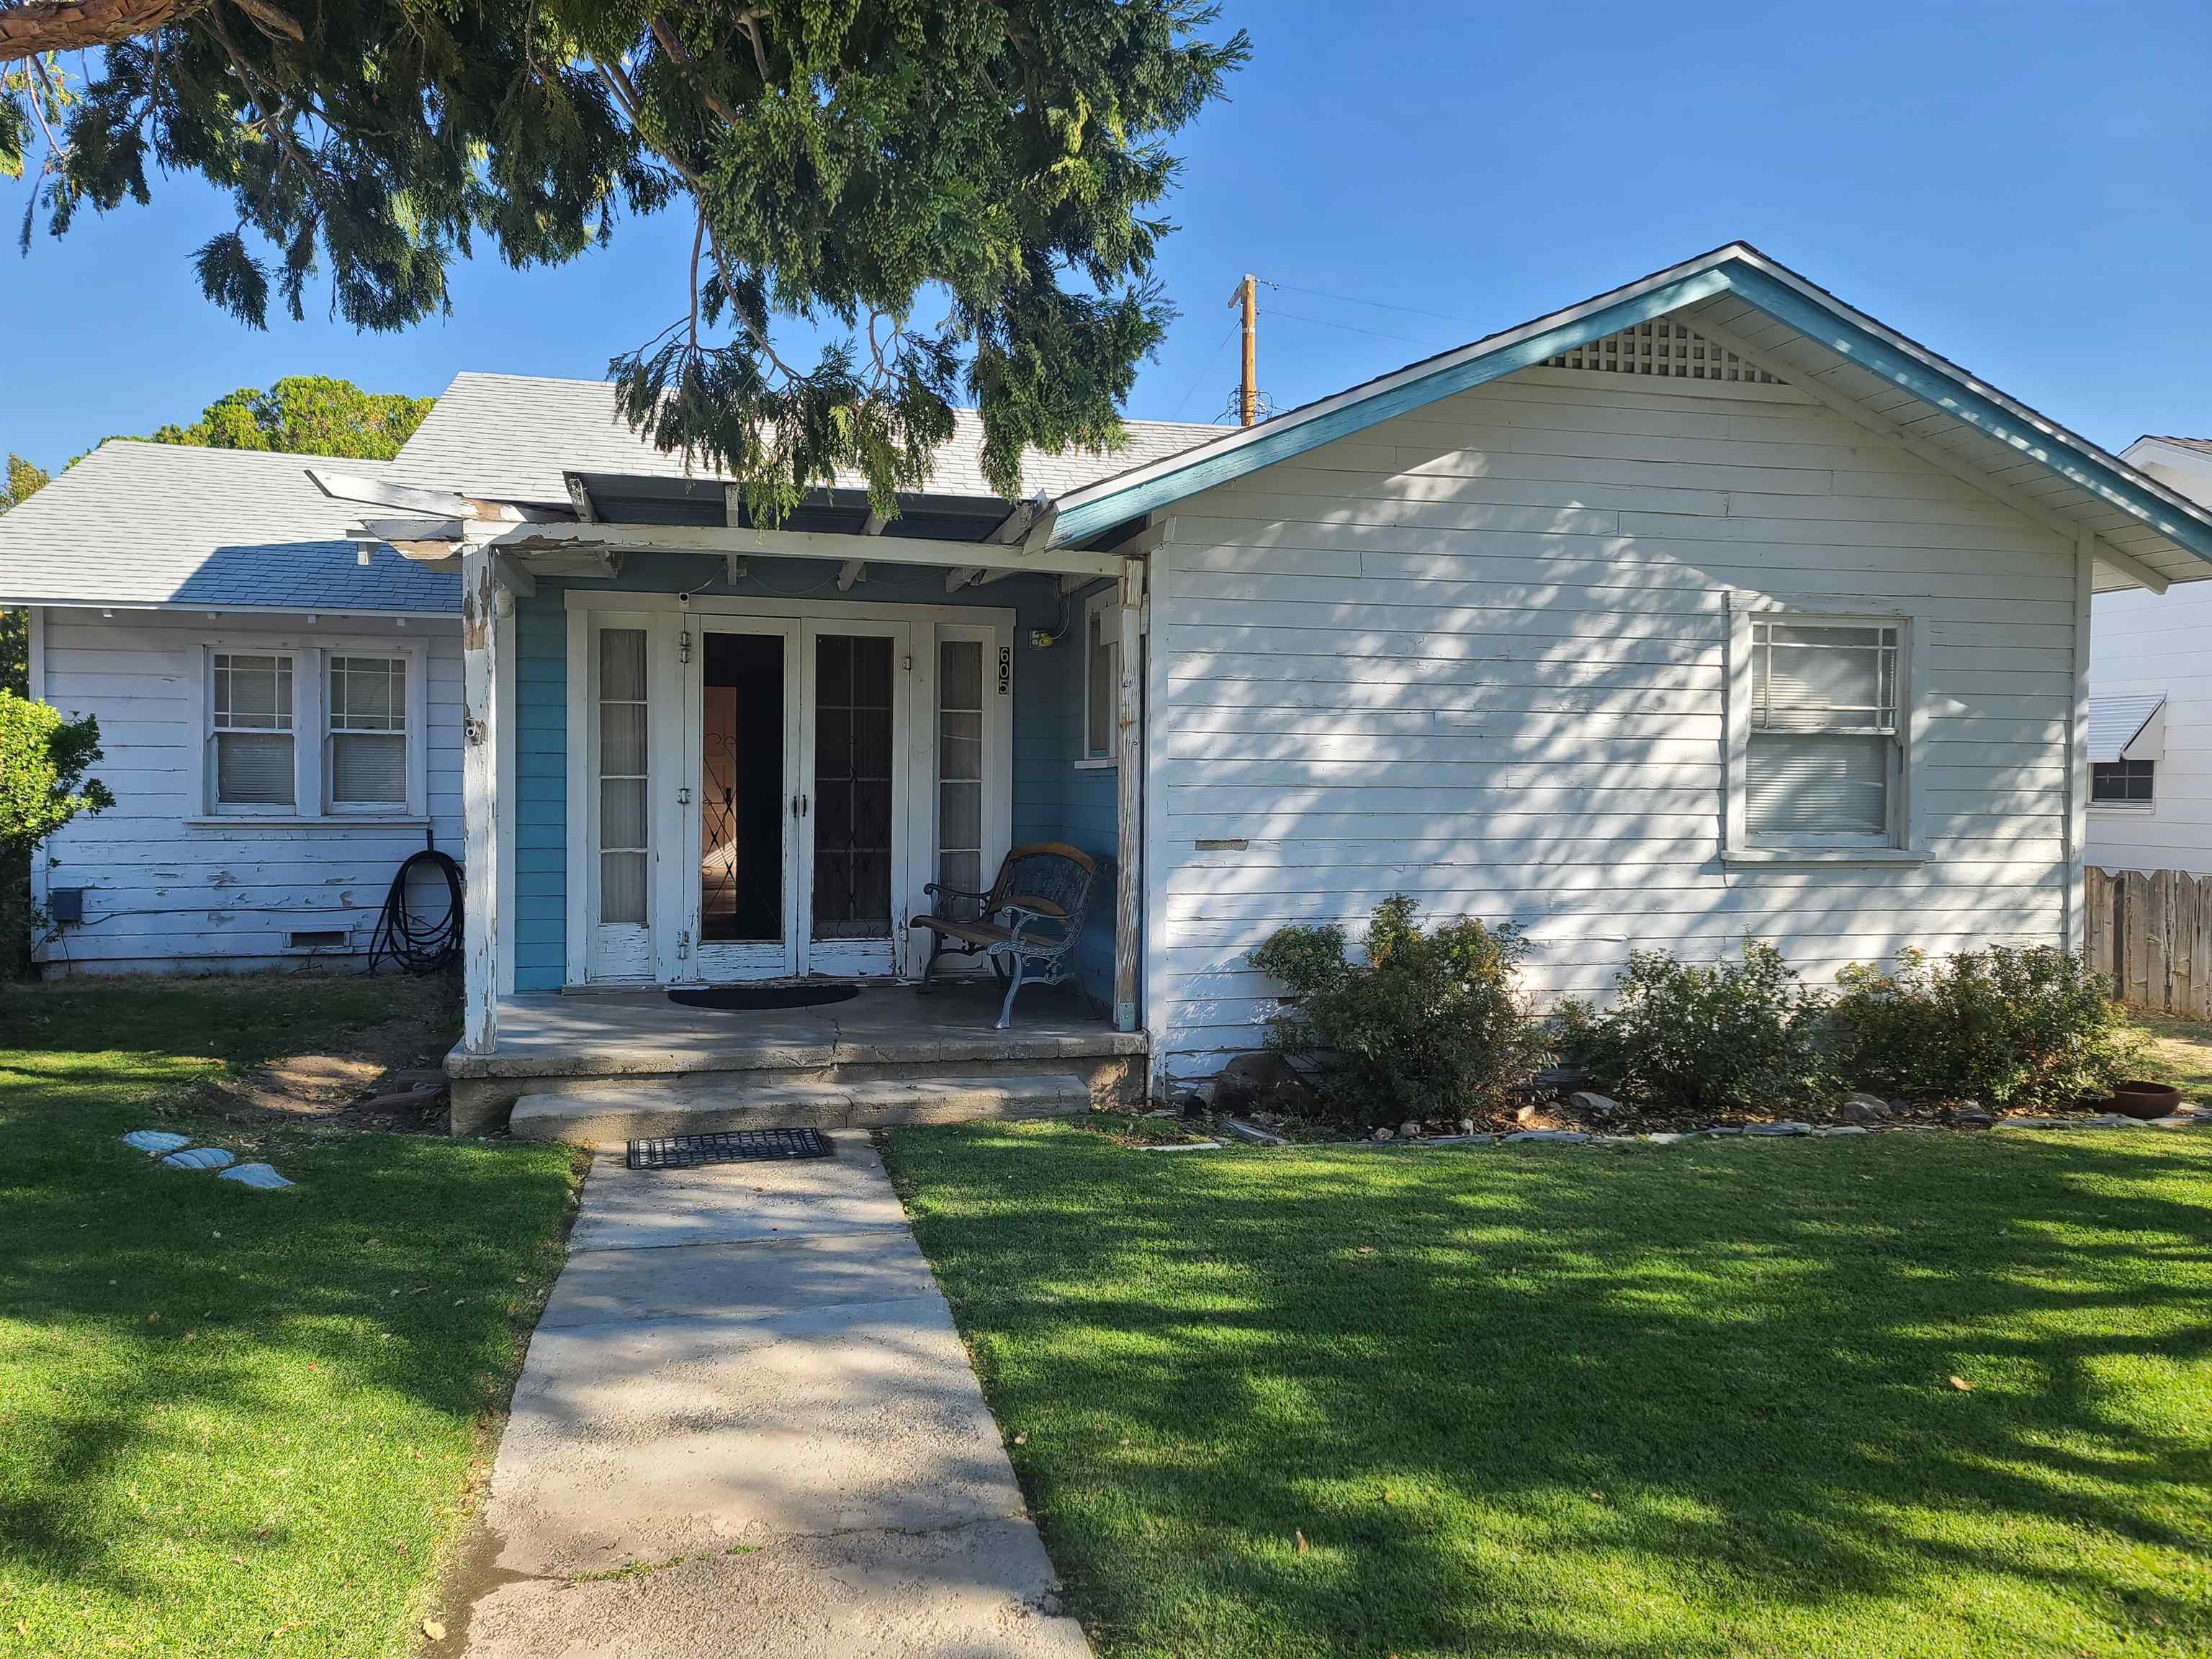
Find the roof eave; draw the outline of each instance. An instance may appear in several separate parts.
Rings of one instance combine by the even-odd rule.
[[[2110,507],[2128,514],[2206,563],[2212,564],[2212,517],[2189,500],[1875,321],[1739,241],[1574,307],[1395,372],[1201,448],[1066,494],[1060,499],[1053,543],[1060,545],[1447,397],[1542,362],[1551,357],[1722,292],[1729,293],[2063,478]]]

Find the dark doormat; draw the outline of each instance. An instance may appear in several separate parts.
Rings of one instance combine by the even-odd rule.
[[[628,1142],[627,1166],[632,1170],[675,1170],[720,1163],[829,1157],[831,1148],[814,1128],[798,1128],[708,1133],[635,1139]]]
[[[670,1000],[683,1006],[722,1011],[763,1011],[816,1006],[848,1001],[860,995],[860,988],[851,985],[823,984],[820,985],[729,986],[670,990]]]

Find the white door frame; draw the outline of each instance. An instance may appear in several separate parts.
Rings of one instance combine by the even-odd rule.
[[[568,983],[650,983],[657,977],[672,929],[657,925],[666,915],[659,898],[668,832],[674,828],[659,799],[666,775],[662,757],[669,720],[654,718],[650,710],[675,708],[675,670],[659,617],[636,608],[608,606],[568,612],[568,648],[567,974]],[[642,929],[602,930],[596,919],[599,881],[598,788],[598,631],[605,629],[641,629],[646,633],[647,716],[648,913]]]
[[[913,766],[902,761],[911,753],[917,661],[913,640],[916,627],[909,618],[878,619],[817,613],[802,622],[803,653],[800,697],[805,713],[800,737],[799,787],[810,803],[799,823],[797,879],[800,915],[800,973],[839,978],[896,976],[903,973],[908,918],[921,894],[910,878],[917,778]],[[885,638],[890,641],[892,677],[890,766],[892,769],[889,932],[883,940],[814,938],[811,903],[816,873],[814,793],[818,725],[815,712],[818,644],[823,636]]]
[[[683,718],[653,720],[649,726],[655,856],[653,937],[656,977],[665,984],[697,980],[697,805],[677,799],[686,784],[696,799],[698,781],[696,685],[703,652],[700,631],[745,620],[778,621],[832,634],[870,631],[869,624],[906,624],[902,696],[895,704],[895,743],[906,755],[893,866],[893,947],[888,971],[908,977],[918,972],[927,939],[907,925],[929,906],[923,887],[936,878],[937,639],[976,636],[986,643],[986,881],[1011,842],[1012,718],[1015,614],[1012,608],[788,600],[638,592],[569,590],[562,596],[568,616],[568,983],[588,982],[587,942],[598,869],[589,848],[590,759],[597,707],[590,691],[592,626],[594,617],[648,617],[652,695],[656,707],[681,711]],[[794,719],[812,696],[810,662],[786,714]],[[694,635],[694,661],[681,665],[679,640],[688,620]],[[804,942],[811,934],[811,908],[803,902],[792,937]],[[811,822],[801,822],[796,841],[811,859]],[[811,755],[802,760],[804,779],[811,779]]]

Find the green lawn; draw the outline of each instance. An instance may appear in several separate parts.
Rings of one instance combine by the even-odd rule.
[[[897,1130],[890,1144],[897,1180],[956,1313],[1073,1603],[1104,1659],[1143,1656],[1881,1656],[2201,1654],[2212,1648],[2212,1130],[1941,1134],[1648,1147],[1138,1154],[1076,1124]]]
[[[486,1425],[496,1419],[543,1296],[559,1265],[574,1172],[564,1150],[411,1136],[256,1128],[250,1135],[155,1111],[205,1081],[285,1053],[339,1045],[436,988],[381,981],[290,978],[0,988],[0,1656],[381,1655],[408,1652],[435,1571],[457,1533]],[[156,1167],[115,1143],[121,1131],[159,1123],[275,1163],[301,1187],[271,1194]]]
[[[2212,1108],[2212,1024],[2129,1011],[2126,1023],[2148,1040],[2148,1061],[2144,1069],[2156,1080],[2181,1088],[2185,1097]]]

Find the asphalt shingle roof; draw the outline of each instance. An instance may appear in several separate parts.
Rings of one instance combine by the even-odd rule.
[[[202,606],[220,609],[436,613],[459,610],[459,576],[427,569],[380,547],[363,567],[345,532],[361,521],[361,507],[325,498],[305,474],[307,466],[338,465],[353,472],[386,476],[391,464],[326,460],[292,454],[210,449],[112,439],[0,518],[0,603]]]
[[[393,475],[411,483],[501,499],[566,504],[563,471],[667,477],[687,476],[680,458],[661,453],[628,428],[617,415],[613,386],[609,382],[470,372],[458,374],[392,465]],[[1220,438],[1234,428],[1183,422],[1128,421],[1126,447],[1108,453],[1027,452],[1024,467],[1024,492],[1055,495]],[[981,471],[981,423],[974,410],[957,410],[953,437],[938,454],[928,488],[931,494],[994,495]],[[837,477],[836,487],[865,489],[865,480],[857,473]],[[714,477],[713,471],[696,471],[689,476]]]
[[[681,460],[654,450],[617,419],[611,385],[604,382],[466,372],[456,377],[395,461],[378,463],[111,440],[0,519],[0,604],[156,605],[296,611],[442,612],[458,609],[459,580],[378,547],[364,568],[346,533],[376,509],[325,497],[306,475],[310,465],[502,499],[565,503],[564,470],[681,477]],[[1024,487],[1053,495],[1224,436],[1224,428],[1193,423],[1128,422],[1128,445],[1109,454],[1029,455]],[[981,420],[973,411],[957,410],[955,435],[938,457],[931,493],[990,495],[980,470]],[[857,475],[839,486],[865,489]]]

